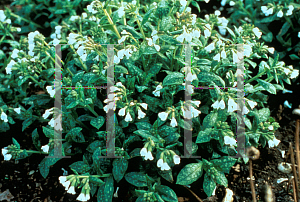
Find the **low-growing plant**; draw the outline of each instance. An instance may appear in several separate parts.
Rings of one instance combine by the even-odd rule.
[[[267,96],[263,92],[274,94],[279,90],[284,90],[284,83],[290,84],[290,79],[298,77],[299,71],[279,60],[279,54],[273,55],[275,49],[259,42],[262,34],[258,28],[250,24],[231,28],[227,27],[228,19],[215,14],[211,14],[202,19],[191,13],[190,2],[200,10],[197,1],[184,1],[166,0],[146,2],[132,1],[128,2],[111,1],[101,2],[97,0],[87,6],[86,12],[79,16],[71,16],[72,21],[64,21],[56,27],[50,38],[46,38],[37,31],[29,33],[27,38],[23,38],[15,45],[4,75],[0,77],[2,85],[0,89],[1,131],[7,131],[15,119],[23,120],[22,131],[32,124],[42,122],[43,135],[38,132],[37,128],[32,131],[32,141],[37,150],[29,150],[21,146],[16,139],[12,138],[13,144],[1,149],[5,160],[22,159],[38,154],[53,156],[58,144],[56,132],[62,128],[62,156],[68,156],[78,154],[82,155],[82,161],[75,162],[68,166],[75,173],[58,178],[69,194],[80,193],[77,200],[86,201],[92,198],[97,192],[97,201],[111,201],[114,193],[114,187],[124,178],[135,190],[137,201],[178,201],[176,194],[170,187],[163,185],[162,178],[170,182],[176,181],[178,185],[190,185],[204,175],[203,188],[207,196],[212,196],[218,184],[227,187],[228,183],[225,175],[237,161],[247,163],[249,159],[245,155],[237,159],[232,157],[238,153],[237,148],[236,134],[238,111],[243,115],[245,126],[245,147],[262,145],[272,147],[277,146],[280,141],[273,135],[280,126],[270,115],[270,110],[263,105],[267,103]],[[56,109],[53,105],[55,91],[53,87],[56,51],[53,45],[62,44],[62,51],[67,51],[66,59],[62,63],[62,86],[67,87],[61,89],[62,121],[60,125],[53,115]],[[106,140],[106,113],[110,110],[114,110],[115,136],[115,155],[122,158],[103,158],[107,155]],[[244,70],[244,108],[238,106],[237,90],[237,64],[241,56],[236,49],[236,44],[243,44]],[[83,89],[83,87],[107,86],[108,81],[108,49],[106,44],[115,44],[113,60],[115,85],[109,89],[110,94],[106,96],[94,88]],[[39,165],[40,174],[46,178],[52,165],[65,159],[61,158],[44,158]],[[192,142],[188,156],[201,156],[201,158],[182,159],[185,149],[185,130],[192,131]],[[28,96],[27,89],[30,82],[48,93]],[[186,64],[186,47],[182,44],[190,44],[192,52],[191,68]],[[45,135],[50,142],[42,147],[40,137]],[[171,171],[179,165],[183,167],[178,174]],[[192,100],[185,100],[182,94],[188,92]],[[138,159],[138,164],[131,164],[133,158]],[[252,74],[255,68],[259,69],[258,74]],[[128,172],[130,167],[136,168],[134,172]],[[23,105],[30,105],[29,109],[25,109]],[[187,119],[192,120],[192,125],[188,124]],[[198,88],[209,85],[208,89]],[[6,103],[2,98],[5,92]],[[45,110],[44,114],[40,113],[40,109]]]

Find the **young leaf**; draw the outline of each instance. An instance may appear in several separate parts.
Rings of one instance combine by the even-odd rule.
[[[90,124],[99,130],[99,127],[100,129],[103,125],[105,121],[105,118],[101,116],[100,116],[96,118],[95,118],[90,121]]]
[[[209,198],[212,194],[216,186],[216,184],[213,180],[208,174],[209,173],[205,173],[204,178],[203,187],[204,191]]]

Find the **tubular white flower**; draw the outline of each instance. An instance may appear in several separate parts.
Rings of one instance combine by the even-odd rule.
[[[236,141],[234,138],[228,136],[224,136],[224,143],[228,145],[235,146],[237,146]]]
[[[153,94],[157,97],[161,96],[160,95],[160,91],[163,87],[160,85],[157,86],[155,91],[153,91]]]
[[[298,77],[299,73],[299,70],[295,69],[294,69],[291,74],[290,77],[290,79],[294,79],[294,78]]]
[[[184,7],[187,5],[187,1],[185,0],[180,0],[180,4]]]
[[[170,125],[173,127],[176,127],[177,126],[177,122],[175,118],[176,117],[172,117]]]
[[[147,104],[145,103],[140,103],[140,106],[144,108],[146,111],[147,109]]]
[[[191,113],[194,118],[197,118],[195,117],[199,116],[200,113],[201,115],[201,111],[200,111],[196,109],[192,106],[191,107]]]
[[[98,12],[99,11],[97,11],[93,9],[94,1],[89,5],[88,4],[87,9],[90,13],[95,14]]]
[[[40,148],[44,151],[42,152],[48,153],[49,151],[49,145],[48,144],[43,146]]]
[[[2,155],[4,156],[4,160],[7,161],[9,161],[12,157],[12,155],[11,154],[7,154],[8,152],[7,147],[4,147],[2,150]]]
[[[171,169],[167,163],[165,161],[161,167],[162,172],[164,170],[170,170]]]
[[[277,14],[277,17],[281,18],[282,16],[283,18],[283,13],[281,9]]]
[[[201,102],[199,101],[192,101],[190,102],[194,104],[195,104],[198,108]]]
[[[153,160],[154,159],[151,152],[149,151],[148,151],[145,156],[145,160]]]
[[[248,103],[251,109],[253,109],[257,104],[257,102],[249,100],[247,100]]]
[[[259,30],[260,29],[256,27],[252,29],[252,30],[256,36],[257,38],[261,38],[262,32]]]
[[[226,54],[225,50],[222,50],[221,55],[221,56],[224,60],[226,58]]]
[[[250,57],[251,53],[252,53],[252,49],[250,45],[244,45],[244,56],[249,57]]]
[[[215,49],[215,44],[213,41],[212,43],[205,47],[204,49],[210,53],[211,53],[211,51]]]
[[[271,132],[274,128],[271,124],[268,128]]]
[[[235,4],[235,2],[234,1],[230,1],[229,4],[230,6],[234,6]]]
[[[123,17],[125,13],[124,9],[126,9],[122,6],[117,10],[118,16],[119,18]]]
[[[237,110],[238,108],[237,107],[237,103],[235,102],[234,101],[232,98],[229,98],[228,103],[228,112],[233,112]]]
[[[127,122],[129,122],[133,120],[128,110],[126,117],[125,118],[126,123]]]
[[[138,110],[138,119],[144,118],[146,115],[146,113],[145,113],[139,109]]]
[[[218,10],[217,10],[213,13],[217,16],[220,16],[221,14],[222,13]]]
[[[204,37],[207,38],[211,35],[211,32],[207,29],[205,27],[204,32]]]
[[[246,106],[243,106],[243,109],[242,114],[244,115],[249,113],[250,112]]]
[[[15,59],[16,58],[18,57],[18,53],[21,52],[17,49],[14,49],[12,53],[11,58]]]
[[[3,10],[0,10],[0,21],[3,22],[5,21],[6,17]]]
[[[159,159],[157,162],[157,167],[160,167],[158,168],[162,167],[164,162],[163,163],[163,159]]]
[[[275,137],[273,140],[269,140],[268,142],[269,148],[276,146],[278,146],[280,142],[280,140],[276,139]]]
[[[225,6],[227,1],[228,0],[222,0],[221,2],[221,6]]]
[[[15,108],[14,111],[19,114],[21,113],[21,108],[19,107],[20,108]]]
[[[289,5],[288,8],[288,12],[287,10],[286,16],[288,16],[292,15],[294,9],[293,5]]]
[[[125,116],[125,112],[126,108],[125,106],[124,108],[120,109],[118,115],[123,116]]]
[[[274,54],[275,49],[272,47],[267,49],[269,50],[268,51],[272,54]]]
[[[49,93],[51,98],[53,98],[55,93],[55,89],[54,91],[53,86],[47,86],[46,89],[48,93]]]
[[[292,108],[292,105],[288,103],[290,102],[286,101],[288,100],[284,101],[284,107]]]
[[[219,53],[213,57],[213,60],[220,62],[220,53]]]
[[[3,122],[8,122],[7,116],[2,110],[1,117],[0,116],[1,120],[5,121]]]
[[[70,187],[67,192],[68,193],[72,194],[76,194],[75,189],[75,187],[74,186],[70,186]]]
[[[140,150],[140,155],[145,157],[147,154],[147,149],[145,147]]]
[[[174,164],[180,164],[180,157],[178,155],[174,155],[173,158]]]
[[[165,121],[167,118],[169,113],[165,112],[160,112],[158,115],[159,118],[163,121]]]

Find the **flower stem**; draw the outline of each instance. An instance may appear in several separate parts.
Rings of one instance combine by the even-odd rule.
[[[246,84],[249,83],[263,75],[264,75],[267,70],[264,70],[264,71],[258,74],[254,77],[252,78],[247,81],[246,80]]]
[[[97,117],[100,116],[88,105],[87,104],[87,108]]]
[[[146,38],[143,30],[139,20],[138,19],[137,14],[136,17],[137,23],[142,34],[145,41]]]
[[[113,27],[115,31],[115,32],[117,35],[120,40],[121,38],[121,37],[117,29],[116,24],[115,26],[111,18],[106,9],[103,9],[104,12],[107,17],[110,24],[114,26]]]

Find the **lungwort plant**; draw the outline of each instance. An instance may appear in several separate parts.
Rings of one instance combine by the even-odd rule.
[[[225,175],[237,161],[247,163],[249,159],[244,155],[239,158],[232,158],[239,152],[236,145],[241,144],[247,147],[259,145],[273,147],[278,145],[280,141],[273,135],[280,126],[270,115],[270,110],[263,105],[267,103],[267,93],[276,94],[277,90],[284,90],[284,83],[290,84],[290,79],[298,77],[299,71],[279,60],[279,54],[274,54],[274,48],[266,46],[261,40],[262,34],[258,28],[246,23],[238,27],[227,27],[229,19],[222,17],[218,13],[207,15],[202,19],[191,13],[190,3],[200,9],[196,1],[173,0],[149,1],[109,1],[101,2],[97,0],[90,3],[82,15],[70,16],[70,20],[55,25],[55,29],[50,38],[45,38],[39,31],[32,32],[15,44],[5,68],[7,74],[0,74],[1,86],[0,109],[1,113],[0,128],[2,132],[9,130],[15,119],[23,120],[22,132],[31,124],[42,125],[42,133],[38,132],[38,128],[31,131],[33,144],[37,150],[27,150],[12,137],[13,144],[1,149],[5,160],[22,159],[35,155],[53,156],[62,141],[61,156],[82,155],[82,160],[74,162],[69,166],[73,173],[57,178],[69,194],[79,194],[77,200],[84,201],[91,199],[99,201],[111,201],[119,182],[124,178],[129,185],[134,186],[137,201],[177,201],[176,193],[169,187],[163,184],[164,180],[176,182],[176,186],[189,185],[198,180],[204,175],[203,188],[207,196],[211,196],[218,185],[229,186]],[[56,44],[67,44],[60,47],[68,54],[62,63],[62,87],[72,86],[77,88],[61,88],[61,95],[61,124],[55,118],[54,95],[59,93],[54,87],[55,48]],[[106,113],[114,109],[115,158],[103,158],[107,155],[106,138],[107,140]],[[108,77],[108,44],[113,44],[114,86],[100,90],[92,87],[106,86],[111,81]],[[46,179],[51,167],[58,161],[64,161],[64,157],[44,158],[39,165],[40,174]],[[236,139],[238,112],[242,114],[245,125],[245,142],[239,143]],[[244,105],[242,109],[238,104],[237,74],[244,75]],[[28,96],[26,90],[30,84],[38,87],[47,93]],[[189,145],[185,145],[185,131],[192,131],[192,140]],[[237,65],[240,57],[244,58],[244,72],[238,72]],[[191,66],[187,64],[188,48],[185,44],[189,44],[191,48]],[[48,144],[42,146],[40,140],[43,135],[49,139]],[[244,51],[238,52],[235,44],[243,44]],[[188,93],[192,98],[186,101],[183,93]],[[57,133],[62,130],[62,138],[57,141]],[[185,147],[189,148],[190,153],[185,154]],[[192,156],[202,156],[198,158],[185,158]],[[253,73],[253,69],[258,69],[258,74]],[[107,95],[103,94],[106,90],[111,92]]]

